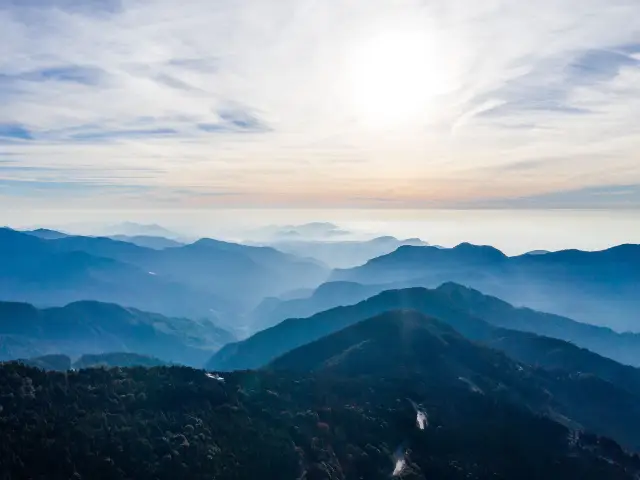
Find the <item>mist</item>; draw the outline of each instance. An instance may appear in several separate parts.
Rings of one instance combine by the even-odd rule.
[[[117,226],[124,221],[145,224],[157,224],[174,232],[184,241],[207,237],[236,241],[260,241],[259,229],[272,225],[280,226],[297,225],[313,222],[331,222],[348,234],[338,238],[334,237],[323,240],[364,240],[386,235],[402,238],[417,237],[433,245],[451,247],[463,242],[494,246],[511,256],[534,250],[558,250],[572,248],[587,250],[599,250],[623,243],[640,243],[640,211],[632,210],[387,210],[359,210],[353,209],[331,210],[282,209],[278,210],[257,209],[178,210],[7,210],[0,212],[0,224],[23,229],[39,227],[58,229],[71,233],[94,235],[111,235],[117,233]]]

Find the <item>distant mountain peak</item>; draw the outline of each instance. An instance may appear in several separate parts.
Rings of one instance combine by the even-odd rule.
[[[39,228],[34,230],[28,231],[24,231],[24,233],[44,239],[49,240],[64,238],[70,235],[56,230],[44,228]]]
[[[230,244],[232,243],[219,240],[206,237],[203,237],[190,244],[192,246],[197,246],[210,247],[224,245],[232,245]]]
[[[142,247],[160,250],[167,248],[180,247],[185,245],[184,243],[168,238],[160,236],[142,235],[128,236],[130,235],[113,235],[108,238],[118,241],[121,241],[133,244]]]
[[[473,252],[484,252],[486,253],[491,252],[497,256],[506,257],[504,253],[498,249],[492,246],[486,245],[478,245],[467,242],[462,242],[451,249],[456,251]]]
[[[410,243],[423,244],[424,246],[428,246],[429,244],[420,238],[418,237],[413,237],[403,240],[403,242]]]
[[[384,235],[386,236],[381,236],[373,238],[371,241],[374,242],[389,242],[398,241],[398,239],[396,237],[388,235]]]
[[[119,234],[133,236],[159,236],[172,239],[179,239],[180,235],[160,225],[154,223],[146,224],[129,221],[126,221],[108,228],[108,234],[111,235]]]
[[[435,261],[444,261],[448,262],[457,261],[489,262],[498,261],[508,258],[502,251],[490,246],[483,246],[466,243],[462,243],[452,248],[440,248],[435,246],[421,245],[401,245],[394,251],[390,253],[370,260],[368,264],[376,264],[387,263],[392,264],[396,261],[407,262],[422,261],[426,262]]]

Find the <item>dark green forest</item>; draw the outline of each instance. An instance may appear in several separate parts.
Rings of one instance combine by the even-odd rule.
[[[111,352],[113,353],[93,354],[87,354],[83,355],[73,362],[69,356],[58,354],[45,355],[28,359],[19,359],[17,361],[26,365],[37,367],[45,370],[66,371],[73,369],[77,369],[103,367],[132,367],[137,366],[150,367],[167,365],[168,364],[154,357],[124,352]]]
[[[526,388],[513,382],[519,366],[503,355],[467,341],[448,326],[414,312],[395,312],[368,320],[285,355],[263,370],[225,373],[219,378],[208,377],[205,371],[184,367],[95,368],[62,372],[46,371],[16,362],[0,365],[0,479],[239,479],[308,480],[389,479],[401,460],[400,479],[636,479],[640,471],[640,457],[625,452],[615,441],[599,437],[535,411],[535,400],[545,392],[537,384]],[[420,430],[416,419],[419,412],[428,417],[428,427]]]
[[[0,368],[0,396],[1,464],[0,479],[212,479],[388,479],[394,468],[393,454],[399,449],[406,453],[407,465],[402,478],[438,478],[547,479],[551,478],[610,479],[632,479],[640,470],[640,458],[625,454],[615,442],[585,434],[578,434],[550,420],[470,392],[464,385],[435,388],[419,378],[376,379],[279,372],[239,372],[226,375],[223,382],[207,378],[202,371],[181,367],[93,369],[65,373],[48,372],[18,364],[6,364]],[[429,414],[429,426],[424,431],[416,427],[416,413],[409,399],[419,403]]]

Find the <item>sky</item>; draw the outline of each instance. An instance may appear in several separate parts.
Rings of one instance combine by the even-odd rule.
[[[385,0],[186,0],[0,0],[0,213],[25,209],[189,209],[214,208],[407,209],[511,209],[640,209],[640,2],[636,0]]]

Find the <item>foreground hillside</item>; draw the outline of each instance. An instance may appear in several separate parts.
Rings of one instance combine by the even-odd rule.
[[[414,310],[390,311],[363,321],[287,353],[270,364],[270,368],[281,370],[312,371],[350,376],[385,377],[405,376],[431,382],[435,389],[460,380],[472,389],[513,403],[543,415],[549,415],[567,425],[592,431],[614,438],[635,450],[640,450],[640,435],[636,432],[640,425],[640,395],[588,373],[545,370],[515,361],[501,353],[469,341],[448,325]]]
[[[350,377],[337,374],[298,372],[241,372],[225,375],[224,382],[204,376],[204,372],[185,368],[92,369],[66,373],[47,372],[15,364],[0,365],[0,428],[6,441],[0,442],[0,478],[174,480],[178,478],[229,480],[245,479],[296,480],[388,479],[396,469],[406,479],[529,479],[632,480],[640,471],[640,460],[623,452],[614,442],[568,429],[555,422],[472,390],[462,381],[437,384],[419,377]],[[428,415],[428,426],[422,431],[417,424],[414,403]]]
[[[114,352],[99,354],[84,354],[74,362],[70,357],[60,354],[53,354],[36,357],[28,359],[18,359],[16,362],[46,370],[59,371],[63,371],[76,370],[85,368],[136,367],[154,367],[167,365],[167,363],[153,357],[132,353]]]

